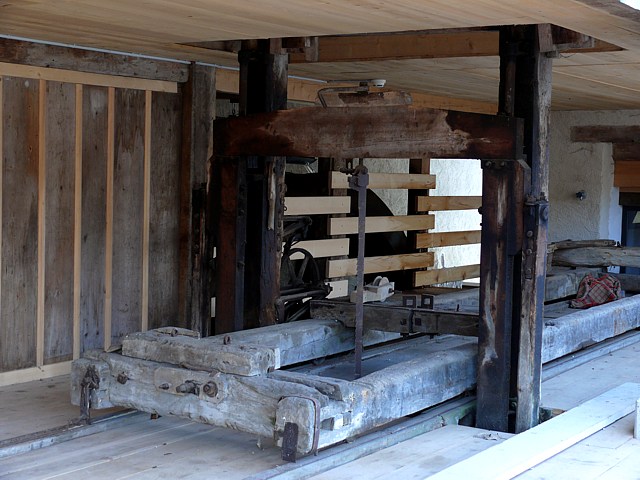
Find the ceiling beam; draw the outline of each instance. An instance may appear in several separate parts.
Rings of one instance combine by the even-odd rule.
[[[289,53],[290,63],[322,62],[326,63],[347,62],[360,62],[394,60],[451,58],[462,57],[495,56],[499,55],[498,38],[498,30],[472,28],[464,29],[432,30],[373,34],[283,38],[283,53]],[[551,31],[550,40],[547,51],[568,53],[589,52],[605,52],[622,50],[620,47],[559,26],[546,24],[547,29]],[[196,47],[237,53],[242,42],[238,41],[214,41],[191,43],[187,44]]]
[[[498,54],[498,31],[476,31],[466,30],[458,32],[435,33],[429,32],[417,32],[344,36],[327,36],[318,38],[318,62],[344,62],[442,58],[481,56],[490,56]],[[290,63],[302,63],[307,61],[303,54],[291,53],[290,58]]]
[[[640,143],[640,126],[607,126],[597,125],[595,126],[576,126],[571,128],[571,141],[575,142],[594,143]]]

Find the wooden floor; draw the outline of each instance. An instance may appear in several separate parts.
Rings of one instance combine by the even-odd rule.
[[[258,477],[281,463],[279,450],[272,446],[259,448],[255,437],[249,435],[172,418],[149,419],[148,415],[138,414],[122,426],[100,433],[20,455],[0,459],[0,479],[94,478],[98,479],[213,478],[237,479],[251,476]],[[509,436],[461,426],[449,426],[411,439],[313,477],[319,479],[424,478],[463,459],[503,441]],[[518,477],[524,479],[640,479],[640,441],[632,439],[633,419],[628,416]],[[543,404],[550,407],[569,409],[622,383],[640,381],[640,344],[633,344],[546,381],[543,386]],[[2,414],[0,425],[0,439],[65,424],[77,415],[77,410],[66,403],[66,377],[6,388],[0,390],[0,410]]]

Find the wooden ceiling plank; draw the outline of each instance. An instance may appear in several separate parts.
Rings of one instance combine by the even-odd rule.
[[[221,119],[217,120],[214,129],[216,154],[223,156],[260,155],[348,158],[459,158],[514,159],[521,155],[521,123],[517,118],[450,111],[395,106],[391,107],[352,108],[326,108],[314,107],[257,114],[243,117]]]

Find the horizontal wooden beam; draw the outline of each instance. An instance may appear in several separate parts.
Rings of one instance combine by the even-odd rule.
[[[487,115],[402,106],[388,107],[352,108],[322,108],[316,107],[288,110],[215,120],[215,154],[222,156],[256,155],[349,158],[459,158],[516,159],[521,157],[521,144],[522,130],[520,120],[512,117]]]
[[[434,189],[436,186],[436,179],[435,175],[423,174],[385,173],[370,173],[368,188],[391,189]],[[333,189],[342,189],[349,188],[348,181],[348,175],[342,172],[331,172],[330,187]]]
[[[576,267],[597,267],[620,266],[640,268],[640,247],[586,247],[570,249],[558,250],[554,252],[552,260],[553,265]]]
[[[285,197],[285,216],[302,215],[335,214],[341,214],[350,213],[350,200],[349,196],[339,197],[317,196],[319,197]]]
[[[23,78],[54,81],[60,82],[109,87],[156,91],[170,93],[178,93],[177,83],[173,82],[102,74],[82,72],[70,70],[32,66],[9,63],[0,63],[0,75],[4,75]]]
[[[300,248],[309,251],[314,258],[324,258],[328,257],[348,255],[349,251],[349,238],[336,238],[334,239],[326,239],[302,241],[294,244],[293,248]],[[293,260],[302,259],[302,254],[298,253],[294,253],[291,257]]]
[[[366,217],[365,228],[366,233],[371,233],[401,231],[424,230],[434,228],[435,223],[435,219],[433,215],[410,215],[406,216],[392,216]],[[346,235],[358,233],[358,218],[354,217],[346,218],[330,218],[328,230],[329,235]]]
[[[629,160],[625,161],[616,161],[614,165],[614,186],[622,188],[629,188],[638,190],[640,187],[640,162],[633,160]]]
[[[636,125],[628,126],[607,126],[598,125],[594,126],[575,126],[571,128],[571,141],[575,142],[594,143],[604,142],[605,143],[636,143],[640,142],[640,126]]]
[[[640,161],[640,143],[613,143],[613,150],[612,155],[614,161]]]
[[[417,199],[417,211],[421,212],[432,211],[461,210],[475,210],[481,207],[482,201],[482,196],[419,196]]]
[[[470,336],[477,336],[479,319],[477,314],[462,312],[420,309],[380,304],[364,304],[364,326],[368,329],[391,332],[404,333],[451,334]],[[342,301],[312,300],[310,305],[312,318],[332,320],[338,320],[348,327],[353,327],[355,323],[355,304]]]
[[[56,363],[42,366],[4,372],[0,373],[0,387],[4,387],[10,385],[35,381],[68,374],[71,370],[72,361],[65,361],[67,362]]]
[[[416,234],[416,248],[427,248],[451,246],[474,244],[481,243],[481,230],[475,231],[462,231],[446,232],[420,233]]]
[[[186,82],[189,74],[189,66],[183,62],[174,62],[103,52],[72,47],[44,44],[19,40],[0,38],[0,62],[14,63],[40,67],[55,68],[72,71],[140,78],[173,82]]]
[[[427,252],[423,253],[405,254],[388,256],[370,257],[365,257],[365,274],[372,273],[415,269],[420,268],[425,268],[433,265],[434,253]],[[327,263],[327,277],[330,278],[355,275],[357,259],[343,259],[341,260],[329,260]]]
[[[439,269],[427,270],[419,271],[414,273],[414,285],[416,287],[456,281],[466,280],[472,278],[476,278],[480,276],[480,264],[472,265]]]
[[[351,35],[339,36],[328,36],[318,37],[318,62],[350,62],[410,59],[424,59],[487,56],[493,56],[498,55],[498,31],[464,30],[459,32],[434,33],[430,32],[408,32],[388,34]],[[308,61],[303,54],[290,54],[290,63],[302,63]]]

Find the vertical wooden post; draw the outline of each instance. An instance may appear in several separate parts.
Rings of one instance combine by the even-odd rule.
[[[182,93],[183,102],[182,159],[180,185],[180,274],[179,299],[182,325],[200,332],[205,335],[210,333],[210,313],[212,271],[212,259],[205,254],[208,250],[205,226],[206,218],[206,196],[208,177],[208,163],[213,150],[212,126],[215,115],[215,68],[193,63],[190,68],[189,79],[183,86]]]
[[[524,228],[525,232],[522,259],[521,288],[518,293],[521,307],[518,338],[518,352],[515,432],[518,433],[539,424],[540,385],[542,363],[541,358],[545,280],[548,219],[549,129],[552,82],[552,58],[553,44],[550,25],[525,26],[527,51],[518,60],[516,78],[516,92],[515,115],[524,118],[524,142],[526,159],[531,169],[531,181],[525,205]]]
[[[46,196],[46,134],[45,130],[46,122],[46,90],[47,86],[46,81],[41,79],[39,83],[38,126],[38,158],[39,162],[38,171],[38,252],[37,265],[38,263],[37,297],[36,340],[36,366],[41,367],[44,363],[45,319],[45,266],[46,238],[45,234]]]
[[[247,161],[248,202],[251,208],[247,210],[247,233],[245,283],[245,327],[251,327],[275,324],[277,320],[276,303],[280,293],[280,267],[282,238],[281,234],[284,211],[284,176],[286,159],[282,157],[249,157]],[[286,109],[287,101],[288,57],[282,50],[281,40],[276,39],[245,42],[239,54],[240,68],[240,114],[248,114]]]
[[[514,255],[519,252],[519,234],[522,230],[523,168],[518,161],[483,161],[481,260],[480,287],[480,317],[476,425],[481,428],[508,432],[511,368],[512,300],[514,288]]]
[[[73,359],[79,359],[81,352],[81,328],[80,324],[81,304],[81,283],[82,235],[82,177],[83,141],[83,85],[77,84],[75,88],[75,141],[74,164],[74,252],[73,297]]]
[[[481,277],[481,320],[479,344],[478,401],[477,426],[484,428],[521,432],[537,424],[540,395],[541,349],[545,273],[548,207],[548,130],[551,84],[551,59],[545,53],[553,49],[550,27],[546,25],[505,27],[501,31],[500,49],[501,69],[500,114],[522,118],[524,122],[523,152],[528,165],[515,164],[514,179],[500,178],[498,173],[484,169]],[[515,418],[509,418],[511,400],[515,403]],[[512,227],[506,229],[503,223],[509,215]],[[504,194],[505,182],[510,183],[508,196]]]

